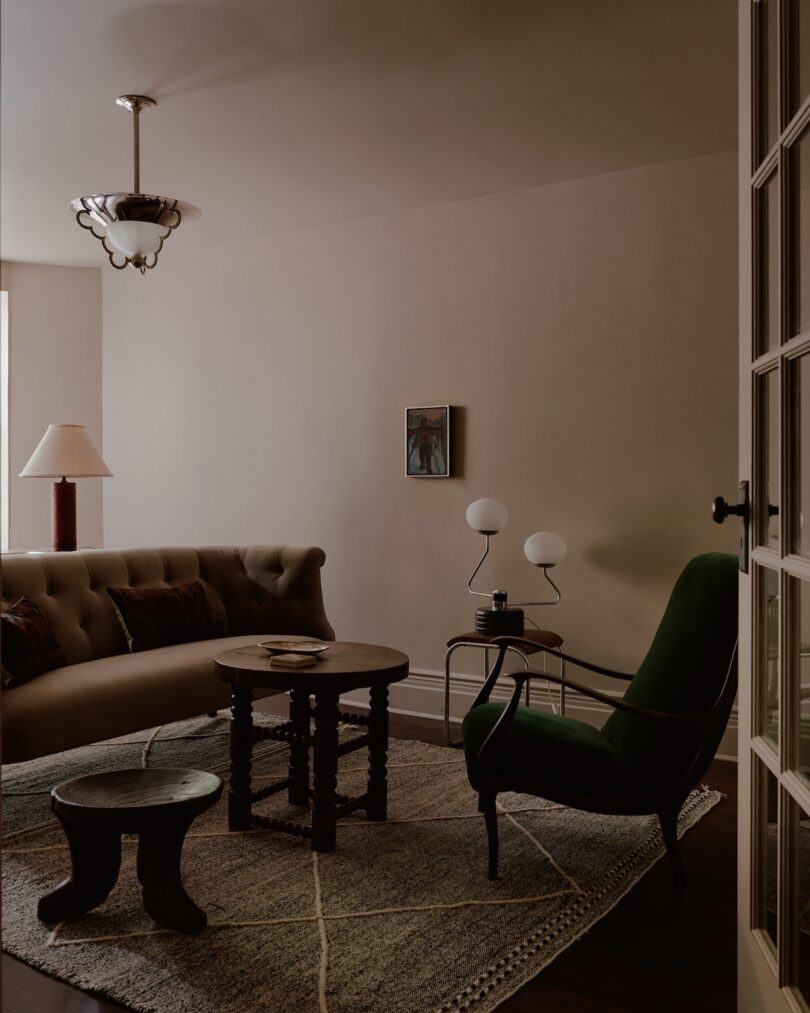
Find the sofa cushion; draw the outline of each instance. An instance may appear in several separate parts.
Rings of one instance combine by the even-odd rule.
[[[186,642],[207,640],[223,636],[225,631],[222,625],[214,616],[203,586],[198,580],[174,587],[158,588],[107,587],[107,591],[113,602],[131,652],[139,652]]]
[[[65,659],[50,625],[39,606],[27,596],[23,596],[12,606],[3,613],[0,622],[2,630],[2,677],[4,690],[16,687],[38,675],[65,665]]]
[[[47,672],[3,697],[3,757],[6,762],[16,762],[195,716],[230,705],[230,687],[217,677],[213,657],[224,651],[257,643],[265,637],[262,633],[168,646],[148,651],[94,660]],[[272,695],[274,691],[256,690],[255,697]]]

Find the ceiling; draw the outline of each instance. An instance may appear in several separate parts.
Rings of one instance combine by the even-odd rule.
[[[132,176],[130,116],[113,101],[121,93],[146,93],[159,101],[141,117],[142,190],[180,198],[201,208],[202,218],[178,230],[171,247],[193,249],[716,152],[736,147],[736,0],[384,0],[3,0],[0,104],[1,254],[5,259],[80,265],[101,264],[104,252],[74,222],[67,203],[77,195],[130,189]]]

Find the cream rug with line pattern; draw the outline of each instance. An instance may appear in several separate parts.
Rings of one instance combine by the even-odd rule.
[[[80,773],[129,766],[185,766],[227,772],[227,721],[223,713],[4,768],[3,948],[49,975],[143,1013],[432,1013],[459,1010],[489,1013],[603,917],[665,852],[655,817],[598,817],[524,796],[500,795],[501,878],[493,883],[486,878],[486,834],[460,752],[412,741],[391,740],[389,754],[389,821],[369,824],[360,813],[339,821],[337,852],[314,855],[305,841],[270,832],[227,833],[225,800],[194,822],[184,847],[183,878],[190,895],[207,911],[210,926],[198,937],[181,936],[157,927],[143,910],[135,872],[136,840],[124,839],[121,877],[101,908],[51,929],[36,921],[36,900],[69,873],[69,856],[62,831],[52,821],[47,799],[50,786]],[[255,787],[286,774],[286,747],[275,742],[255,752]],[[353,795],[363,792],[367,768],[364,752],[342,756],[338,791]],[[690,828],[721,799],[705,787],[693,793],[681,817],[680,833]],[[278,796],[261,803],[258,811],[294,819],[299,813]],[[280,719],[258,713],[257,720],[270,723]]]

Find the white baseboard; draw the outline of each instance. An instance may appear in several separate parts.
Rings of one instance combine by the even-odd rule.
[[[406,680],[390,685],[390,712],[443,722],[444,708],[444,672],[413,668]],[[460,722],[472,703],[482,684],[483,676],[458,673],[451,676],[450,709],[451,720]],[[566,695],[566,715],[599,728],[612,711],[608,706],[570,691]],[[717,754],[718,759],[737,760],[737,707],[735,703]],[[552,704],[559,710],[559,697],[556,686],[549,691],[541,679],[532,683],[531,706],[551,712]],[[503,679],[494,689],[491,698],[495,702],[506,702],[509,698],[512,683]],[[364,706],[368,704],[367,692],[359,691],[342,698],[343,702]],[[621,697],[621,692],[603,690],[607,695]]]

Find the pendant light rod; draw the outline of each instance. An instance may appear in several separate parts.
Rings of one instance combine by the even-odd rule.
[[[137,106],[133,111],[133,193],[140,193],[140,151],[139,128],[139,118],[140,110]]]
[[[139,116],[141,109],[151,107],[157,104],[156,100],[146,96],[138,95],[124,95],[117,98],[117,104],[129,110],[133,116],[133,193],[138,195],[141,191],[140,186],[140,148],[139,125]]]

